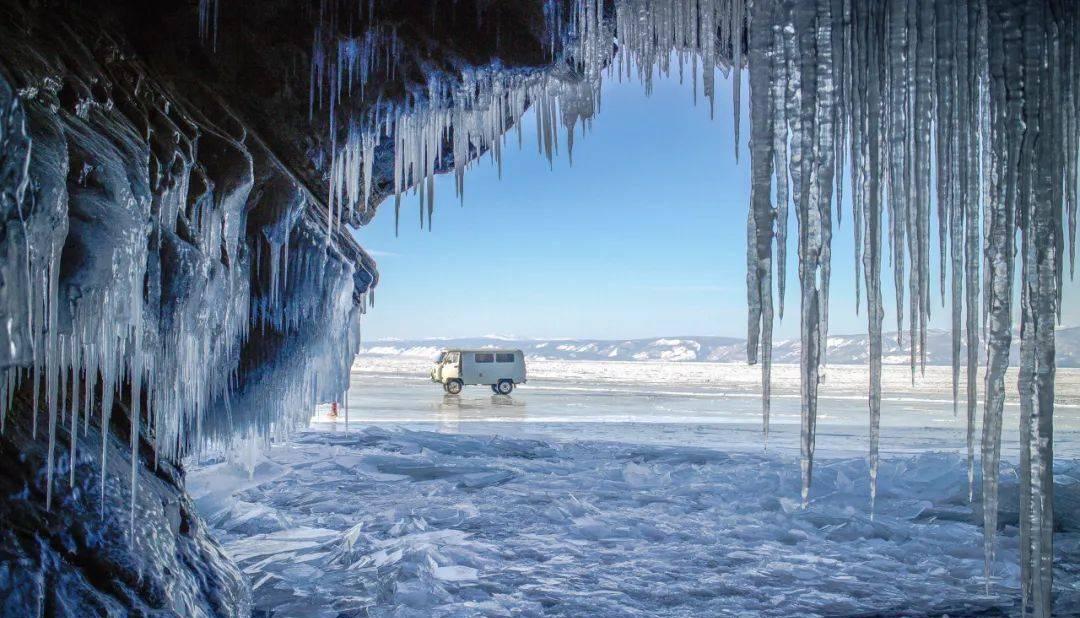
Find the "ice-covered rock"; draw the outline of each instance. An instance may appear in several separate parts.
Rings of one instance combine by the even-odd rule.
[[[201,531],[198,517],[178,528],[144,516],[143,503],[160,497],[189,511],[178,470],[167,485],[154,486],[157,470],[176,470],[183,455],[208,444],[252,445],[283,435],[305,421],[316,402],[340,399],[359,340],[359,323],[378,278],[375,265],[341,224],[367,222],[393,186],[393,144],[361,138],[345,157],[363,157],[363,179],[337,165],[335,106],[344,117],[414,106],[434,71],[457,76],[471,65],[534,66],[551,63],[541,38],[547,26],[540,3],[509,4],[476,18],[482,3],[400,5],[383,16],[390,25],[416,19],[421,29],[384,34],[399,43],[393,73],[365,80],[367,95],[336,101],[337,74],[318,72],[317,94],[308,97],[307,75],[296,81],[296,55],[324,67],[309,24],[320,24],[328,41],[349,28],[345,23],[321,22],[297,2],[278,1],[247,14],[229,3],[86,2],[44,7],[34,2],[0,1],[0,309],[0,426],[0,451],[12,490],[1,521],[26,527],[28,537],[8,534],[1,549],[14,557],[6,574],[9,612],[32,613],[38,602],[57,608],[91,595],[100,608],[134,611],[172,610],[181,615],[244,613],[242,582]],[[125,581],[126,589],[93,577],[92,552],[71,542],[64,521],[91,520],[101,511],[109,535],[101,571]],[[357,76],[380,64],[357,40],[341,48],[339,68]],[[332,187],[348,191],[352,206],[361,193],[368,207],[345,213]],[[462,477],[463,485],[485,486],[503,479],[480,472]],[[533,33],[512,41],[497,36],[504,29]],[[449,162],[439,159],[425,169],[443,172]],[[175,594],[159,594],[156,585],[177,586]]]

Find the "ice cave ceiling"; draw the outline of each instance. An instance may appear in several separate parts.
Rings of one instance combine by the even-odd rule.
[[[1001,422],[1010,340],[1020,338],[1022,580],[1025,612],[1044,616],[1050,611],[1054,331],[1063,287],[1073,274],[1080,144],[1080,5],[1066,0],[866,0],[623,0],[435,1],[242,0],[74,2],[52,6],[5,0],[0,3],[0,302],[5,328],[0,330],[0,420],[20,423],[47,445],[44,503],[52,502],[61,431],[74,460],[80,423],[108,428],[117,405],[131,439],[132,474],[138,466],[138,436],[167,461],[210,442],[281,434],[305,419],[315,402],[335,399],[344,390],[364,311],[377,280],[375,265],[347,232],[408,189],[420,192],[429,213],[435,204],[433,175],[453,171],[461,194],[468,164],[486,153],[498,159],[525,112],[535,113],[544,155],[571,154],[575,132],[599,110],[600,81],[620,73],[648,81],[653,68],[702,71],[711,106],[713,66],[733,75],[734,109],[748,95],[750,118],[733,120],[749,143],[752,182],[747,231],[748,356],[763,367],[763,428],[767,440],[772,329],[785,307],[785,254],[797,250],[801,331],[803,500],[810,495],[819,376],[826,359],[832,234],[846,217],[855,236],[859,304],[871,336],[869,397],[871,477],[876,474],[884,284],[895,286],[894,320],[918,371],[931,310],[952,312],[955,396],[967,419],[971,494],[984,500],[987,562],[993,561]],[[793,210],[799,237],[784,238]],[[941,264],[930,263],[932,242],[940,245]],[[982,465],[982,487],[974,488],[976,461]],[[984,385],[968,378],[987,368]],[[972,433],[981,410],[982,440]],[[930,238],[932,216],[942,235]],[[739,92],[744,70],[750,91]]]

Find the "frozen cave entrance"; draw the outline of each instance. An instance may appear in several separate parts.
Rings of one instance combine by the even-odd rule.
[[[667,9],[616,3],[613,16],[586,2],[575,15],[575,35],[565,47],[573,72],[518,72],[502,69],[466,74],[464,96],[435,86],[429,105],[348,138],[331,168],[331,213],[369,207],[366,171],[351,177],[335,171],[356,169],[348,160],[369,161],[382,136],[394,141],[394,194],[414,188],[422,222],[432,223],[435,176],[449,151],[456,193],[463,193],[468,163],[485,151],[501,166],[507,133],[519,132],[526,109],[535,113],[536,146],[550,159],[557,151],[561,124],[568,157],[577,127],[588,126],[599,106],[602,78],[636,74],[649,90],[655,68],[697,71],[698,63],[733,72],[734,144],[739,144],[742,89],[749,89],[750,175],[747,275],[750,333],[747,356],[762,367],[764,428],[769,424],[773,332],[784,307],[788,242],[796,248],[801,340],[802,503],[810,498],[821,369],[826,365],[834,234],[846,210],[854,233],[855,304],[863,309],[869,334],[870,500],[876,495],[886,309],[882,265],[892,270],[892,303],[897,343],[908,352],[912,376],[926,363],[928,322],[938,294],[951,311],[953,398],[967,417],[968,498],[982,493],[987,559],[994,555],[1004,382],[1016,313],[1020,321],[1021,465],[1028,471],[1047,470],[1053,405],[1048,379],[1053,372],[1052,333],[1061,312],[1066,266],[1065,236],[1070,233],[1076,180],[1068,162],[1076,156],[1072,145],[1017,154],[1033,128],[1001,108],[1019,74],[1008,71],[1024,54],[1069,57],[1073,36],[1036,6],[1014,12],[1001,5],[962,7],[947,2],[908,8],[767,2],[748,8],[735,3]],[[1068,127],[1073,99],[1054,89],[1073,68],[1055,64],[1037,80],[1032,101],[1062,104],[1041,127]],[[1043,602],[1052,560],[1027,537],[1023,545],[1026,611]],[[1052,480],[1024,481],[1024,536],[1047,526]],[[685,16],[718,27],[720,44],[674,25]],[[1031,164],[1043,154],[1056,171],[1041,190],[1030,180]],[[1045,276],[1045,296],[1029,281],[1016,286],[1012,274],[1019,262],[1023,273]],[[713,104],[715,80],[711,69],[703,73],[703,96]],[[1024,40],[1011,57],[994,43],[1015,38]],[[610,53],[597,53],[609,36],[612,23],[618,44]],[[983,416],[981,446],[975,436],[979,410]],[[978,371],[987,368],[980,396]],[[742,29],[745,23],[773,26]]]
[[[200,0],[197,13],[136,11],[125,3],[42,12],[12,1],[0,80],[4,245],[4,365],[0,385],[6,452],[17,453],[26,496],[13,484],[6,519],[47,523],[62,503],[69,527],[98,495],[103,524],[83,530],[74,543],[85,548],[104,538],[129,540],[117,558],[114,596],[94,601],[107,610],[117,598],[153,598],[175,552],[137,546],[161,520],[207,565],[215,562],[213,543],[194,529],[177,462],[207,444],[249,443],[287,435],[318,401],[336,400],[348,387],[361,321],[378,278],[375,262],[347,232],[415,189],[422,221],[431,222],[437,174],[450,172],[460,195],[470,163],[490,153],[496,162],[526,113],[535,113],[536,144],[549,159],[596,115],[604,79],[635,73],[649,91],[654,68],[702,67],[702,100],[715,104],[715,69],[731,73],[732,108],[747,121],[732,124],[733,144],[748,138],[747,359],[761,367],[763,428],[769,428],[774,330],[784,311],[789,253],[798,283],[800,419],[797,507],[807,508],[812,489],[821,369],[827,365],[834,236],[844,212],[851,223],[856,299],[867,325],[868,498],[877,499],[887,271],[891,270],[894,320],[914,373],[927,357],[927,328],[937,292],[949,301],[953,397],[964,414],[968,500],[980,494],[983,548],[988,574],[998,545],[1002,421],[1011,349],[1017,340],[1020,455],[1017,473],[1021,613],[1048,616],[1053,605],[1055,336],[1074,259],[1080,103],[1080,9],[1069,3],[937,0],[886,4],[841,0],[722,0],[522,2],[485,11],[484,2],[350,6],[329,1],[312,10],[286,3],[254,16],[228,0]],[[190,614],[216,603],[193,576],[172,605]],[[173,50],[149,40],[196,24],[199,36]],[[212,568],[221,596],[243,598],[227,565]],[[39,545],[36,529],[8,539],[23,555]],[[47,573],[64,558],[55,548],[30,561]],[[649,483],[645,471],[624,467],[623,483]],[[31,595],[46,598],[46,584],[32,577]],[[117,466],[131,474],[127,490],[117,483]],[[446,581],[469,577],[467,570],[449,569]],[[489,469],[463,482],[485,484]],[[76,576],[73,590],[95,589]],[[285,37],[260,47],[268,32]],[[374,433],[372,443],[395,443]]]

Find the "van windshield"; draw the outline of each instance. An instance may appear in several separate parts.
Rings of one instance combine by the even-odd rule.
[[[435,361],[436,364],[442,363],[448,354],[445,352],[440,352],[437,357]]]

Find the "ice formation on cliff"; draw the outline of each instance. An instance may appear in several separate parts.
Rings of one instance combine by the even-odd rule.
[[[131,503],[135,505],[141,441],[151,442],[154,457],[173,461],[209,442],[226,442],[240,436],[256,439],[291,431],[317,402],[337,398],[347,388],[349,366],[359,346],[359,322],[374,278],[358,248],[308,212],[317,201],[243,134],[236,136],[193,109],[177,104],[135,64],[117,56],[106,71],[87,50],[61,86],[53,77],[54,66],[0,74],[0,231],[3,328],[0,332],[0,430],[21,384],[32,398],[32,432],[48,436],[44,483],[46,508],[55,506],[57,465],[65,468],[67,485],[76,487],[74,462],[80,454],[79,435],[87,435],[91,414],[100,409],[102,429],[109,431],[114,404],[127,406],[131,449]],[[14,55],[30,53],[22,46],[39,44],[17,39],[7,49]],[[78,98],[72,114],[59,100],[73,91]],[[109,443],[103,440],[100,456],[104,476]],[[71,437],[67,444],[56,443],[62,426]],[[31,84],[16,92],[13,83]],[[256,183],[255,169],[266,177]]]

